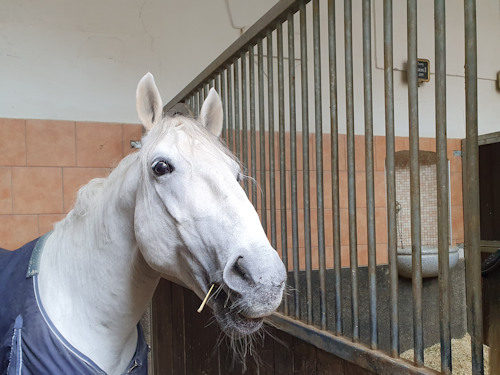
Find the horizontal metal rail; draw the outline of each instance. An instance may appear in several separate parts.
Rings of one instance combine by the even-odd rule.
[[[410,362],[400,359],[393,358],[379,351],[369,349],[364,345],[358,343],[354,343],[350,340],[332,334],[328,332],[276,313],[271,316],[270,320],[273,326],[291,335],[298,337],[322,350],[333,354],[339,357],[377,374],[392,375],[414,375],[421,374],[429,375],[439,374],[439,372],[423,367],[416,367]]]

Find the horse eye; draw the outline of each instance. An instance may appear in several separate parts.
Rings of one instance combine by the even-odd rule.
[[[169,162],[163,161],[161,160],[154,163],[153,162],[152,168],[155,175],[160,176],[164,175],[168,173],[172,173],[174,170],[173,166],[168,163]]]

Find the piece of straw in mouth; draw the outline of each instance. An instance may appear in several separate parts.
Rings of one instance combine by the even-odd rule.
[[[198,313],[202,313],[201,312],[206,304],[210,295],[215,285],[216,284],[212,284],[204,299],[201,304],[197,311]]]

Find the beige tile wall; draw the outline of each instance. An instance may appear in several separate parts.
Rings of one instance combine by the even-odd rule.
[[[119,160],[132,151],[129,141],[141,139],[141,129],[140,125],[109,123],[95,123],[41,120],[0,119],[0,247],[14,249],[46,232],[70,210],[74,202],[78,188],[93,178],[106,176]],[[376,240],[377,246],[377,263],[387,263],[386,196],[385,185],[385,137],[378,136],[374,138]],[[367,232],[364,148],[364,136],[356,136],[356,181],[358,261],[360,265],[367,265]],[[460,157],[453,156],[453,151],[461,149],[460,139],[449,139],[448,144],[448,157],[450,161],[451,189],[452,244],[463,243],[462,166]],[[349,266],[349,247],[347,181],[346,136],[341,134],[339,141],[340,215],[342,266]],[[323,136],[324,197],[326,257],[328,267],[333,267],[333,222],[331,188],[330,136]],[[314,135],[309,138],[310,157],[312,266],[318,267],[316,176],[316,148]],[[300,268],[305,268],[302,137],[297,135],[298,216]],[[290,148],[290,137],[287,133],[285,142],[287,229],[287,245],[291,269],[292,263]],[[279,167],[279,140],[276,133],[275,140],[276,198],[277,236],[278,251],[281,253]],[[435,151],[435,139],[421,138],[420,149],[428,151]],[[408,138],[398,137],[396,141],[396,151],[408,149]],[[268,233],[270,233],[270,194],[267,193],[267,203]],[[269,159],[266,155],[266,189],[269,193]],[[261,185],[260,176],[261,162],[257,156],[257,183]],[[260,193],[256,202],[261,216]],[[266,152],[269,148],[268,137],[266,133]],[[259,145],[257,141],[257,155],[259,155]],[[247,169],[251,172],[251,162]]]
[[[142,130],[140,125],[43,120],[0,119],[0,248],[15,249],[27,242],[52,229],[53,224],[63,218],[73,205],[78,189],[92,178],[107,176],[112,168],[126,155],[133,151],[130,147],[130,140],[140,140]]]

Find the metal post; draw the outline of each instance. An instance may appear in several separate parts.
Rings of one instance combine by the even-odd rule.
[[[289,91],[290,142],[291,178],[292,233],[293,266],[294,284],[294,315],[298,320],[300,316],[299,275],[300,264],[299,263],[299,251],[297,193],[297,154],[296,131],[296,101],[295,68],[295,48],[294,25],[294,13],[289,12],[287,19],[288,49]]]
[[[450,297],[449,256],[450,239],[449,234],[449,199],[447,145],[446,121],[446,35],[445,4],[444,0],[435,0],[434,4],[435,26],[435,70],[436,132],[437,170],[437,197],[438,219],[439,292],[440,306],[440,327],[441,349],[441,373],[446,374],[451,374],[452,367],[451,358]]]
[[[282,259],[285,265],[286,270],[288,271],[288,257],[287,234],[287,216],[286,193],[286,164],[285,141],[285,124],[284,101],[284,67],[283,44],[283,26],[281,22],[277,26],[277,45],[278,67],[278,110],[279,132],[279,147],[280,169],[280,203],[281,225],[281,239]],[[288,314],[288,296],[285,295],[284,300],[284,311],[287,316]]]
[[[311,276],[312,272],[311,253],[311,242],[310,203],[310,188],[309,175],[310,171],[309,160],[309,127],[308,88],[308,79],[307,60],[308,56],[307,49],[307,36],[306,5],[304,1],[299,4],[300,27],[301,69],[301,91],[302,113],[302,130],[303,152],[303,180],[304,214],[304,233],[305,255],[306,277],[307,318],[307,324],[313,324],[312,303],[312,289]]]
[[[248,98],[247,75],[247,53],[246,51],[242,53],[240,60],[241,62],[241,107],[242,111],[241,115],[242,121],[241,147],[242,151],[242,162],[245,168],[246,173],[248,173],[248,165],[249,161],[248,156]],[[249,179],[244,177],[243,182],[244,189],[246,194],[249,195]]]
[[[412,257],[412,280],[413,302],[414,346],[414,360],[418,367],[424,365],[422,293],[421,237],[420,196],[419,148],[418,96],[417,67],[417,4],[416,0],[407,0],[408,53],[407,73],[408,83],[409,113],[410,155],[410,185],[411,219]]]
[[[321,75],[320,32],[319,9],[319,0],[313,0],[313,40],[314,62],[314,85],[315,107],[315,133],[316,155],[316,174],[317,196],[317,215],[318,255],[320,286],[319,290],[320,312],[320,327],[325,330],[327,326],[326,286],[325,281],[326,264],[325,251],[324,212],[323,181],[323,154],[322,139],[323,135],[322,130],[322,108]]]
[[[237,157],[241,160],[240,146],[240,111],[239,102],[240,104],[239,97],[239,64],[237,59],[233,62],[234,92],[234,112],[235,144],[235,153]]]
[[[232,71],[231,66],[228,66],[226,70],[227,72],[227,85],[228,107],[227,115],[228,121],[227,127],[228,131],[228,145],[230,150],[234,150],[234,144],[233,137],[234,139],[233,120],[233,84]]]
[[[466,145],[465,160],[466,184],[466,209],[464,213],[467,217],[466,244],[465,252],[466,260],[467,311],[468,323],[471,336],[472,368],[472,374],[484,374],[483,341],[482,300],[481,277],[480,229],[479,180],[479,173],[478,162],[479,158],[478,139],[477,77],[477,46],[476,23],[476,0],[464,0],[465,26],[465,72],[466,106]]]
[[[264,100],[265,96],[264,77],[264,59],[263,40],[259,38],[258,45],[258,83],[259,89],[258,93],[259,113],[259,126],[260,160],[260,185],[263,187],[261,191],[261,217],[262,225],[266,233],[268,232],[267,225],[267,201],[266,203],[267,195],[266,172],[266,142],[265,113],[265,109]]]
[[[251,171],[252,182],[251,183],[251,189],[252,203],[257,210],[257,187],[255,182],[257,177],[256,152],[256,127],[255,120],[256,116],[255,99],[255,86],[254,49],[254,45],[249,46],[249,90],[250,112],[250,149]]]
[[[384,75],[385,109],[386,149],[386,178],[388,241],[389,274],[390,280],[390,321],[391,355],[395,357],[399,356],[399,330],[398,307],[398,281],[397,258],[397,238],[396,215],[395,165],[395,144],[394,121],[393,57],[393,33],[392,0],[384,0]]]
[[[332,204],[333,226],[334,267],[335,291],[335,331],[337,335],[342,335],[342,298],[341,275],[341,252],[340,229],[340,210],[339,187],[339,165],[338,161],[339,153],[338,124],[337,80],[336,51],[335,8],[335,0],[328,0],[328,37],[329,45],[330,107],[331,166]]]
[[[270,189],[270,210],[271,232],[271,243],[274,248],[277,249],[276,222],[276,210],[275,161],[274,134],[274,89],[273,66],[273,55],[272,32],[268,31],[266,34],[267,50],[267,62],[268,84],[268,120],[269,124],[268,128],[269,140],[269,149]]]
[[[371,0],[363,0],[362,6],[363,52],[364,96],[365,132],[365,152],[366,174],[366,188],[368,251],[368,282],[369,292],[370,338],[370,345],[372,349],[377,349],[378,345],[377,318],[377,294],[376,271],[376,249],[375,226],[374,169],[373,136],[373,115],[372,92],[371,41]]]
[[[351,287],[352,291],[351,296],[352,334],[353,342],[359,342],[359,326],[358,282],[357,236],[356,207],[355,157],[354,109],[353,76],[352,28],[352,5],[350,0],[344,0],[345,52],[346,98],[347,149],[348,185],[348,200],[349,234],[350,265],[351,273]]]

